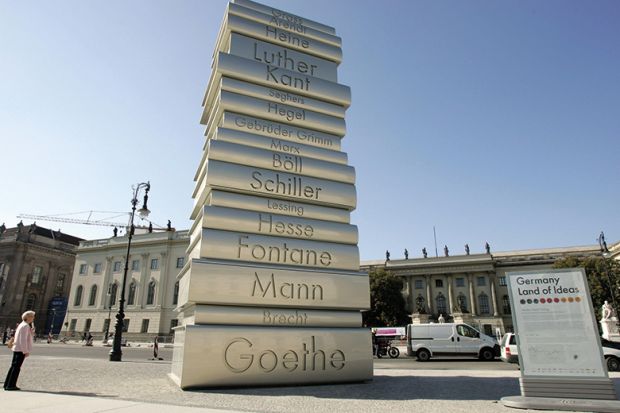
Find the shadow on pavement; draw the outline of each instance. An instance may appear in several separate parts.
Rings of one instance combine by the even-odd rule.
[[[187,392],[220,394],[231,394],[261,396],[271,397],[276,396],[308,396],[321,398],[370,400],[412,400],[416,399],[437,400],[497,400],[506,396],[520,395],[518,378],[490,377],[486,378],[463,376],[443,377],[439,376],[376,376],[372,381],[361,383],[337,384],[287,387],[210,389],[211,390],[187,390]]]
[[[109,398],[118,398],[118,395],[109,395],[94,393],[87,392],[67,391],[53,391],[31,390],[25,390],[21,393],[33,393],[48,394],[57,395],[80,396],[86,397]]]

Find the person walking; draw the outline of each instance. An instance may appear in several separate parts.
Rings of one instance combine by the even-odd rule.
[[[32,350],[33,334],[31,324],[34,320],[35,316],[35,311],[27,311],[22,314],[22,323],[20,323],[15,332],[14,341],[12,349],[13,353],[13,357],[11,365],[4,382],[4,390],[9,391],[20,390],[20,388],[16,385],[24,359],[29,356]]]

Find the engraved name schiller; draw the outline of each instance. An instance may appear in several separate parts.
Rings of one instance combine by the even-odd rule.
[[[231,340],[225,347],[224,356],[224,363],[229,370],[234,373],[257,372],[262,373],[302,371],[312,371],[341,370],[346,366],[346,358],[343,350],[336,348],[317,347],[315,336],[305,337],[296,349],[260,349],[249,339],[241,336]]]

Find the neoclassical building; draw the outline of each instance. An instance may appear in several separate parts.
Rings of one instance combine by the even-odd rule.
[[[8,228],[4,224],[0,225],[0,333],[8,327],[15,328],[16,323],[21,322],[21,314],[27,310],[34,310],[37,314],[34,323],[38,335],[46,334],[52,327],[57,333],[62,325],[70,288],[70,279],[75,260],[76,249],[81,239],[73,236],[32,224],[27,226],[21,222],[16,227]]]
[[[448,321],[463,322],[473,325],[485,333],[495,335],[498,331],[502,334],[513,330],[511,311],[506,282],[506,273],[514,271],[538,270],[551,268],[557,259],[569,256],[583,257],[592,256],[602,256],[599,245],[577,247],[555,248],[478,254],[390,260],[362,261],[362,270],[384,269],[398,277],[402,277],[404,286],[403,293],[413,323],[423,323],[437,320],[440,314]],[[617,258],[618,243],[609,248]]]
[[[135,234],[132,239],[126,288],[124,337],[131,339],[147,339],[156,335],[171,335],[171,329],[177,325],[177,316],[175,309],[177,304],[178,288],[176,277],[185,264],[187,248],[189,244],[188,231],[171,231]],[[115,316],[118,310],[128,240],[126,236],[84,241],[80,242],[77,252],[64,328],[69,335],[89,332],[97,337],[114,332]]]

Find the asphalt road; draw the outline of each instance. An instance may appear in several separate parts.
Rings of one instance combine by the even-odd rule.
[[[426,362],[419,362],[414,358],[405,357],[401,352],[401,357],[394,359],[384,358],[380,359],[374,358],[374,368],[383,369],[424,370],[483,370],[518,371],[518,365],[505,363],[498,359],[488,362],[481,361],[474,358],[464,358],[460,359],[450,358],[433,358]],[[111,347],[105,347],[97,346],[89,347],[78,344],[70,344],[54,343],[49,345],[44,343],[36,343],[33,352],[33,357],[71,358],[107,360]],[[142,361],[151,359],[153,355],[153,349],[144,344],[139,347],[134,346],[122,348],[124,361]],[[163,362],[170,362],[172,358],[172,349],[160,346],[158,356],[163,358]]]

